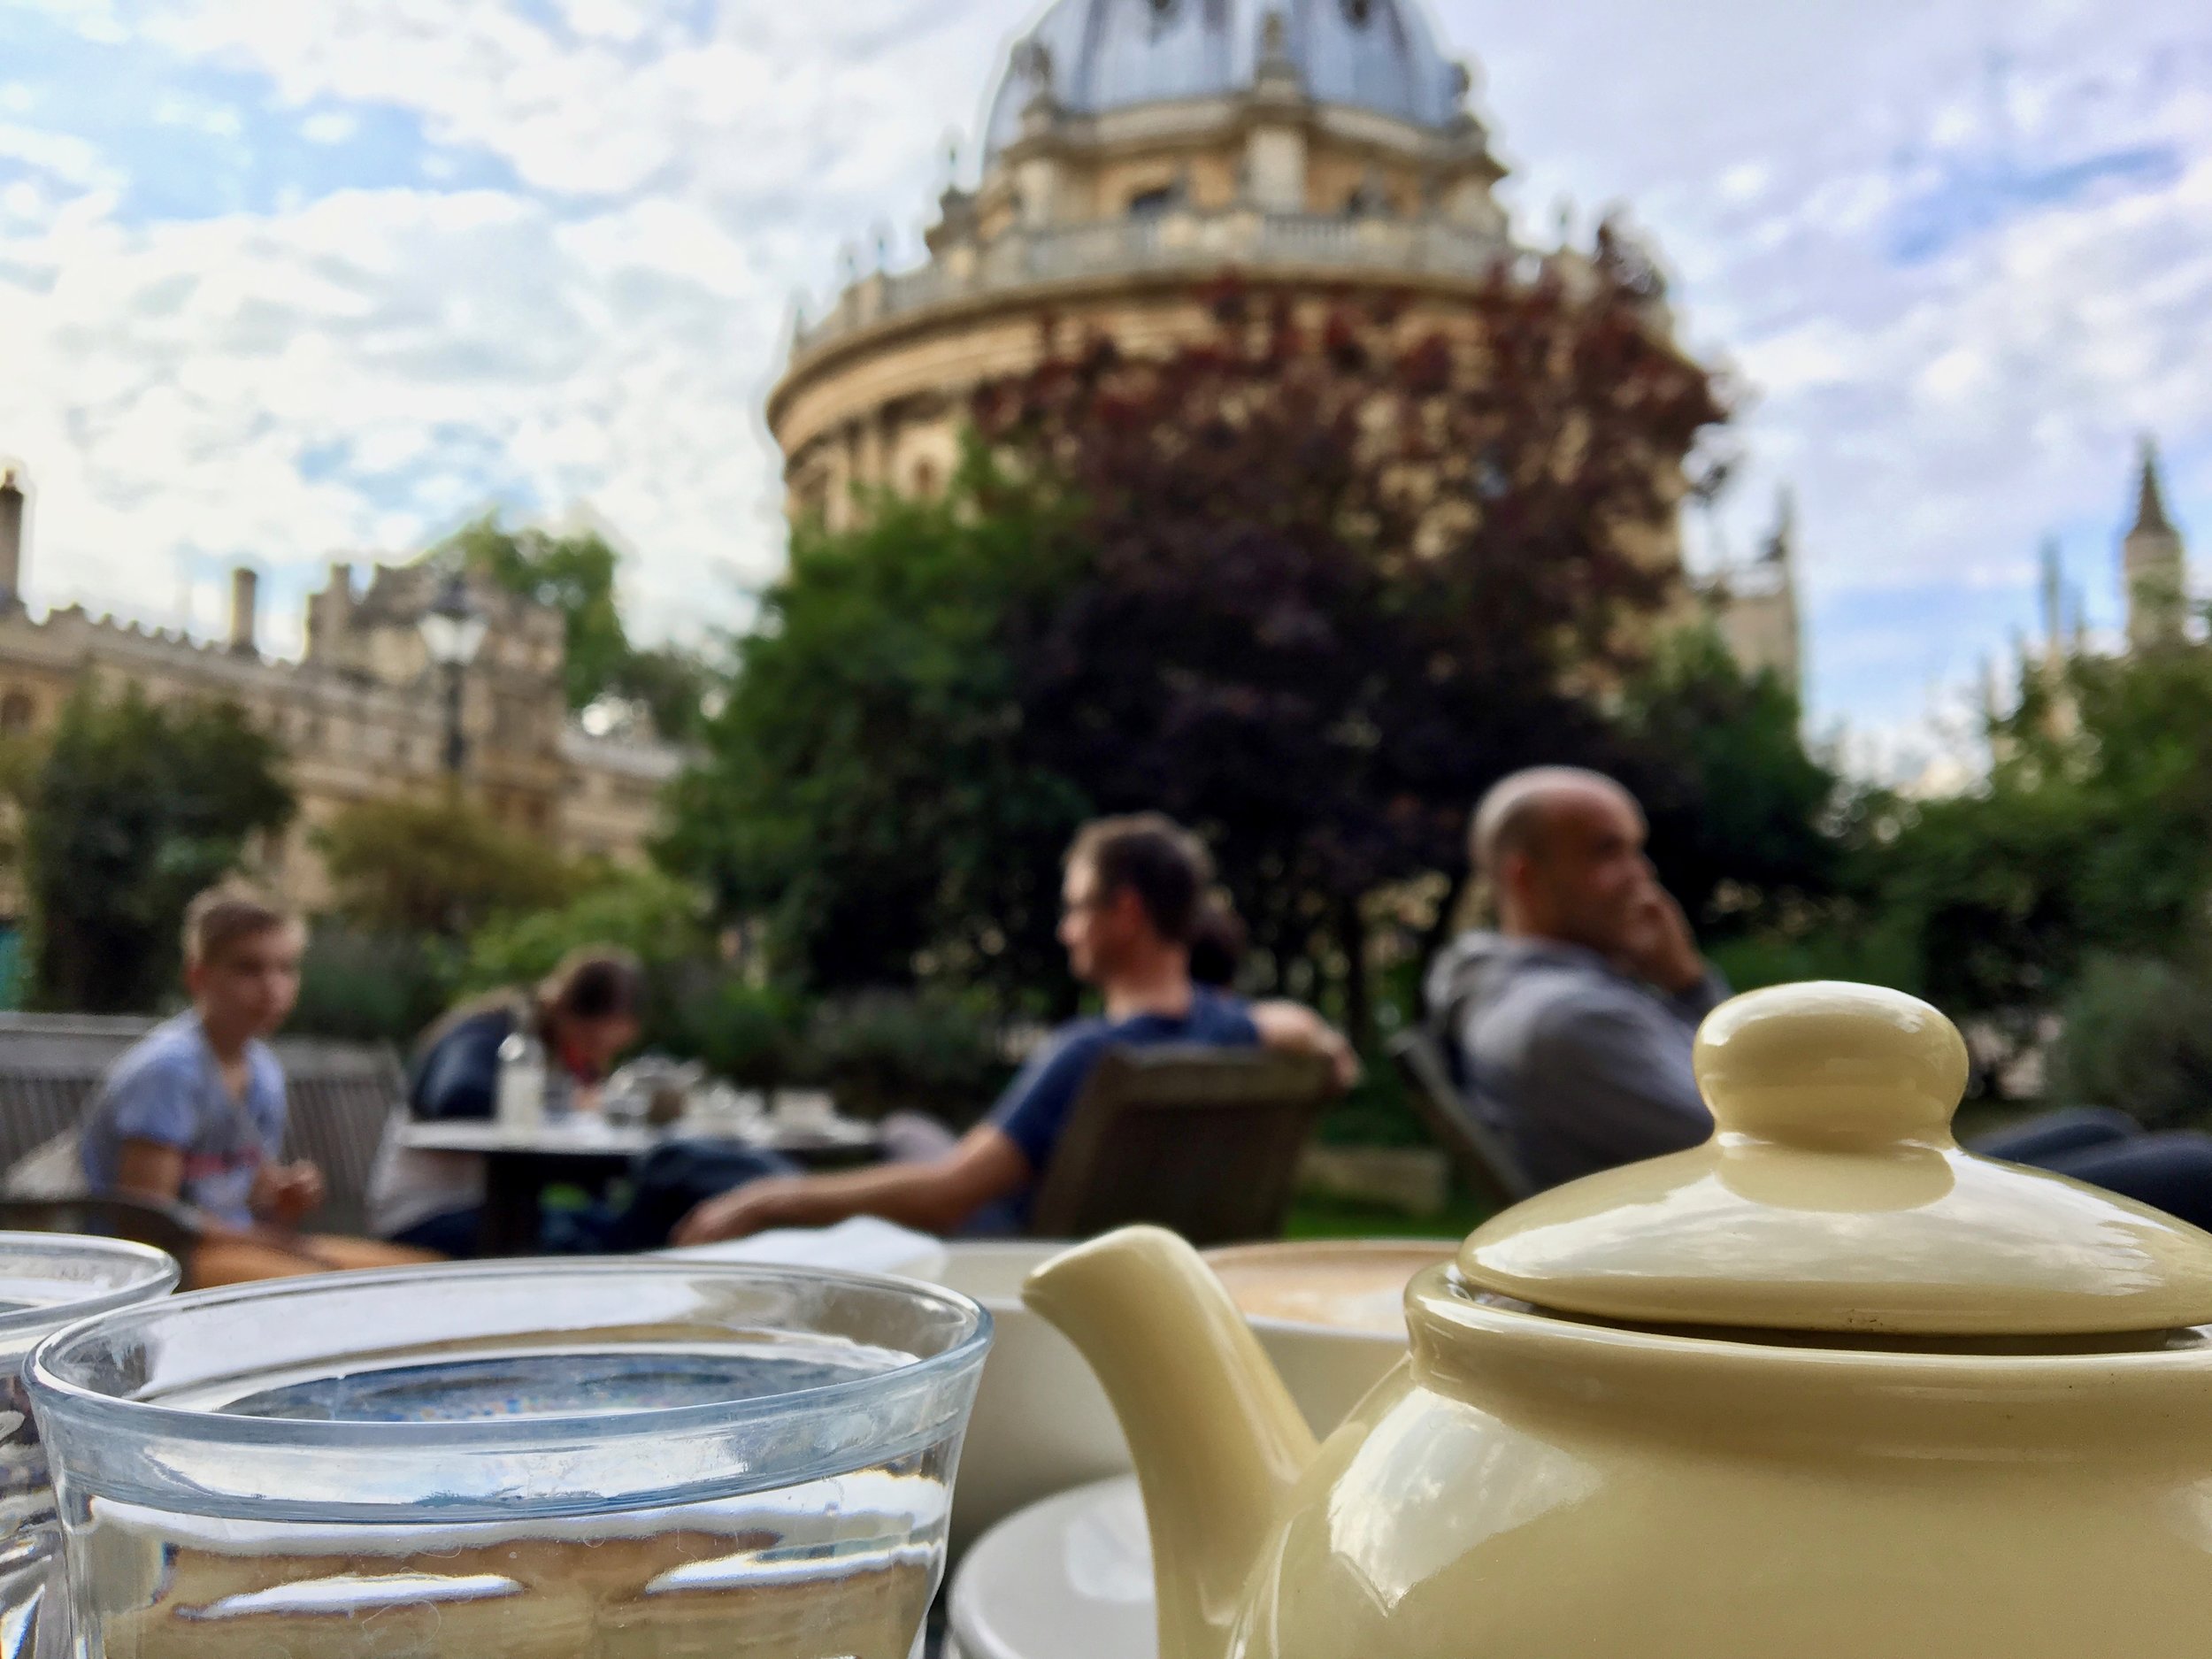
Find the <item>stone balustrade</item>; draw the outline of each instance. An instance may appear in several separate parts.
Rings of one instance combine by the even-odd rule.
[[[1474,231],[1438,218],[1394,219],[1278,213],[1243,209],[1220,212],[1169,211],[1113,220],[1010,232],[985,245],[955,244],[927,265],[907,273],[875,273],[849,286],[826,317],[798,326],[791,360],[795,368],[814,353],[879,323],[973,296],[997,295],[1064,281],[1158,272],[1201,273],[1241,268],[1354,276],[1483,278],[1505,262],[1534,261],[1499,234]]]

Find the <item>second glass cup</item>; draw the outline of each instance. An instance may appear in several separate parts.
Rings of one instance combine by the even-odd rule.
[[[0,1233],[0,1659],[64,1651],[65,1622],[43,1615],[58,1601],[59,1586],[52,1578],[60,1543],[45,1454],[25,1387],[24,1373],[29,1356],[41,1340],[79,1317],[132,1307],[167,1294],[179,1281],[180,1265],[163,1251],[122,1240],[59,1234]]]

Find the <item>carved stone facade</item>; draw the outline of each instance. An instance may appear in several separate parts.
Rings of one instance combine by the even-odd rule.
[[[921,267],[856,277],[822,319],[799,321],[787,368],[768,400],[767,420],[785,457],[788,512],[849,526],[858,490],[933,494],[956,467],[961,426],[974,387],[1035,365],[1048,323],[1066,341],[1102,334],[1133,354],[1163,349],[1210,326],[1209,290],[1228,273],[1256,289],[1323,298],[1382,289],[1408,299],[1411,323],[1450,327],[1462,305],[1498,273],[1586,275],[1574,253],[1535,253],[1516,243],[1494,188],[1505,173],[1468,102],[1472,73],[1441,55],[1415,0],[1062,0],[1015,49],[987,117],[980,181],[944,192]],[[1795,577],[1786,560],[1729,576],[1702,599],[1747,664],[1799,677]],[[1671,518],[1650,534],[1653,558],[1679,564],[1679,528]],[[1654,271],[1653,326],[1671,329]]]
[[[76,688],[90,683],[111,694],[133,685],[151,701],[219,700],[234,703],[284,748],[301,811],[283,841],[256,849],[257,874],[293,904],[312,912],[330,896],[313,833],[353,803],[445,787],[446,672],[430,661],[419,623],[434,595],[439,575],[425,565],[375,565],[360,592],[350,565],[334,565],[328,586],[309,600],[306,655],[297,663],[265,656],[257,640],[257,582],[250,570],[234,572],[230,636],[218,644],[94,617],[74,605],[35,618],[20,603],[22,494],[0,480],[0,732],[34,733],[52,725]],[[574,855],[638,861],[656,826],[659,793],[681,765],[680,751],[665,743],[591,736],[570,717],[563,690],[565,627],[557,611],[479,583],[471,596],[488,623],[482,647],[463,674],[464,788],[503,823]]]

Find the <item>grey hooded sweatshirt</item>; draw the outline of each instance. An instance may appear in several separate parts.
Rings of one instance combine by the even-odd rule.
[[[1432,1025],[1449,1049],[1465,1105],[1511,1146],[1527,1179],[1540,1190],[1607,1168],[1695,1146],[1711,1135],[1712,1124],[1692,1075],[1693,1039],[1699,1021],[1729,993],[1717,972],[1686,992],[1670,997],[1621,972],[1593,950],[1561,942],[1478,932],[1461,936],[1432,963],[1425,988]]]

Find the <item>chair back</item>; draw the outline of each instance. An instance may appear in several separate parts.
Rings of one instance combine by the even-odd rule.
[[[344,1042],[305,1038],[280,1040],[274,1046],[287,1079],[288,1110],[285,1156],[315,1162],[325,1176],[329,1196],[308,1224],[318,1233],[366,1234],[370,1180],[386,1125],[405,1097],[405,1075],[398,1056],[389,1044]]]
[[[323,1170],[329,1192],[326,1205],[309,1222],[319,1232],[360,1233],[365,1227],[368,1180],[386,1120],[405,1093],[401,1062],[388,1045],[340,1042],[308,1038],[280,1038],[273,1046],[287,1078],[288,1117],[284,1156],[311,1159]],[[151,1019],[121,1017],[0,1015],[0,1170],[10,1169],[79,1121],[109,1066],[155,1025]],[[162,1240],[127,1231],[120,1234],[170,1248]]]
[[[1434,1140],[1452,1161],[1465,1184],[1478,1195],[1503,1209],[1531,1196],[1534,1191],[1506,1142],[1471,1111],[1452,1080],[1449,1066],[1433,1034],[1420,1028],[1408,1028],[1392,1039],[1388,1048],[1405,1084],[1409,1099]]]
[[[1293,1199],[1299,1161],[1315,1119],[1336,1090],[1332,1067],[1323,1057],[1248,1048],[1156,1045],[1110,1048],[1085,1084],[1034,1197],[1030,1229],[1039,1238],[1081,1238],[1140,1221],[1169,1227],[1201,1246],[1279,1236]]]
[[[77,1124],[108,1065],[153,1027],[155,1021],[142,1018],[19,1014],[0,1015],[0,1170],[12,1169],[32,1152]]]

